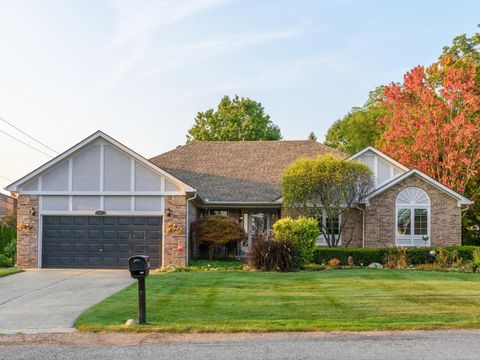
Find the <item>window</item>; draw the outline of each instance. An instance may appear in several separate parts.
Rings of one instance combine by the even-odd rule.
[[[322,219],[323,224],[326,228],[326,231],[328,235],[334,234],[336,238],[338,238],[340,231],[340,222],[341,217],[337,216],[332,219],[333,218],[328,218],[325,212],[323,212]],[[328,246],[327,241],[323,234],[322,234],[318,237],[317,241],[317,245],[320,246]],[[337,245],[341,245],[341,238],[340,238]],[[321,230],[321,228],[322,224],[319,223],[318,225]],[[333,224],[333,228],[332,230],[332,226]]]
[[[422,189],[414,187],[403,189],[399,194],[396,201],[396,234],[395,241],[397,246],[430,246],[430,239],[429,237],[430,231],[429,227],[430,201],[428,194]]]

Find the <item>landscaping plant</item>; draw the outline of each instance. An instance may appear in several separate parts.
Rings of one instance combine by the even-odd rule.
[[[14,220],[10,221],[1,220],[0,225],[0,267],[11,267],[15,265],[16,251],[16,230],[14,226]]]
[[[254,243],[249,254],[249,262],[254,268],[265,271],[291,272],[299,269],[299,257],[296,248],[290,240],[284,239],[275,240],[261,239]]]
[[[373,188],[373,174],[368,166],[357,161],[348,161],[337,157],[331,155],[322,155],[315,158],[301,158],[292,163],[285,171],[282,179],[281,190],[284,207],[289,211],[316,219],[321,231],[329,247],[337,247],[346,224],[346,217],[342,215],[349,209],[356,207]],[[353,231],[349,237],[343,236],[344,245],[348,245],[352,239]],[[331,221],[323,221],[324,216]],[[334,219],[339,219],[338,224]]]
[[[472,270],[475,274],[480,266],[480,249],[477,249],[472,252],[473,257],[470,263],[472,268]]]
[[[321,235],[315,219],[307,218],[302,216],[294,220],[290,217],[284,217],[273,224],[274,235],[274,239],[278,241],[283,240],[289,240],[295,248],[298,254],[299,260],[299,265],[302,267],[313,261],[313,256],[317,239]]]
[[[216,215],[214,216],[207,216],[199,219],[192,223],[192,232],[194,241],[200,243],[204,242],[208,243],[208,249],[209,259],[213,258],[214,249],[216,245],[225,245],[231,242],[240,242],[246,240],[247,236],[243,227],[239,224],[237,219],[230,217]]]

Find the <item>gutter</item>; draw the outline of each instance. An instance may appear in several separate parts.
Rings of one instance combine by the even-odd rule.
[[[197,192],[195,192],[194,196],[190,198],[187,199],[186,204],[186,247],[185,251],[186,255],[186,265],[188,268],[189,264],[189,231],[190,227],[189,214],[189,202],[197,198]]]

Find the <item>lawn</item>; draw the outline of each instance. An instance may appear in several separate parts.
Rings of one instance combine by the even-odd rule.
[[[14,274],[20,272],[22,272],[22,270],[16,269],[1,269],[0,267],[0,278],[6,276]]]
[[[147,315],[148,325],[135,327],[134,331],[200,332],[354,330],[420,329],[447,328],[478,328],[480,324],[480,274],[413,271],[366,270],[365,269],[291,273],[229,272],[213,272],[171,273],[148,276],[147,281]],[[83,313],[76,322],[77,329],[94,331],[107,330],[122,330],[124,322],[130,318],[137,318],[137,289],[134,285],[115,294]]]

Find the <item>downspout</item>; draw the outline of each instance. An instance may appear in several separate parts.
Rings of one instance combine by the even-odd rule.
[[[186,205],[186,250],[185,248],[186,256],[186,265],[188,268],[189,264],[189,233],[190,229],[189,212],[189,202],[192,200],[196,199],[197,195],[197,192],[195,192],[194,196],[188,199],[187,198]]]
[[[362,211],[362,248],[365,248],[365,210],[362,208],[357,206],[356,209]]]

